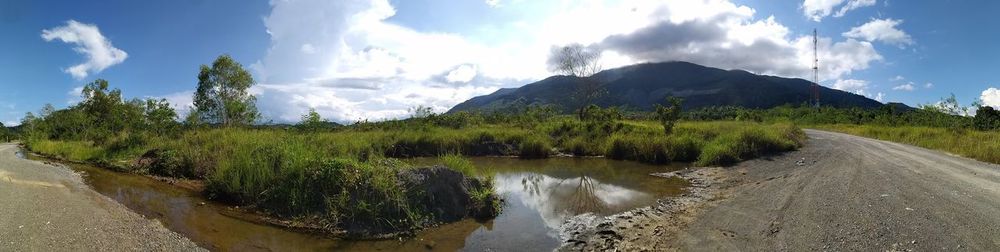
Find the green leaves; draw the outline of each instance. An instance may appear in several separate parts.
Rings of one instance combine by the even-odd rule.
[[[220,124],[227,127],[232,126],[244,126],[254,123],[260,116],[255,104],[256,98],[248,92],[249,88],[256,84],[251,74],[247,71],[237,62],[228,55],[221,55],[213,63],[211,67],[201,65],[198,76],[199,82],[194,98],[195,109],[193,113],[198,117],[188,118],[201,123]]]
[[[669,105],[665,107],[661,105],[657,104],[654,105],[657,118],[661,123],[663,125],[665,134],[668,135],[672,134],[673,127],[677,120],[680,118],[682,99],[670,96],[666,99],[668,104]]]

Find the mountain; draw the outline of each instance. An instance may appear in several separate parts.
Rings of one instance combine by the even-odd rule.
[[[654,103],[663,103],[668,95],[684,98],[683,106],[685,110],[711,106],[740,106],[748,108],[769,108],[781,105],[811,103],[813,82],[801,79],[759,75],[740,70],[725,70],[684,62],[642,63],[640,64],[602,71],[593,77],[603,82],[607,93],[593,103],[603,107],[610,106],[623,106],[630,109],[652,110]],[[503,109],[515,104],[554,104],[569,112],[576,108],[571,96],[581,78],[570,76],[553,76],[543,80],[525,85],[519,88],[505,88],[488,95],[478,96],[454,106],[449,112],[472,110],[490,111]],[[819,86],[820,101],[823,106],[875,108],[884,104],[860,95]]]

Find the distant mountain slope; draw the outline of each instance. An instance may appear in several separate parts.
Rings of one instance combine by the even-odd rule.
[[[702,107],[731,105],[752,108],[768,108],[788,104],[802,104],[810,101],[812,96],[812,82],[806,80],[759,75],[740,70],[725,70],[684,62],[665,62],[640,64],[602,71],[595,76],[603,82],[608,93],[594,103],[603,106],[624,106],[632,109],[651,110],[654,103],[663,103],[666,96],[671,95],[684,98],[683,108],[694,109]],[[479,110],[488,111],[506,108],[514,104],[555,104],[568,111],[575,108],[571,95],[579,78],[570,76],[553,76],[543,80],[516,88],[501,89],[491,94],[472,98],[453,107],[449,112],[469,110]],[[820,99],[823,106],[872,108],[882,106],[882,103],[860,95],[820,86]]]

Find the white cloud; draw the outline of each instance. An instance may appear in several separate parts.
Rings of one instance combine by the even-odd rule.
[[[876,0],[851,0],[848,2],[845,0],[804,0],[801,6],[804,15],[810,19],[817,22],[821,21],[825,17],[832,15],[835,17],[842,17],[849,11],[863,7],[872,6],[876,4]],[[837,7],[840,6],[846,2],[848,3],[842,6],[835,14],[833,10]]]
[[[322,0],[271,1],[272,12],[263,20],[272,40],[266,56],[252,65],[261,84],[258,89],[261,110],[274,121],[295,120],[309,108],[314,108],[325,117],[341,121],[394,118],[405,114],[408,107],[426,104],[441,112],[466,99],[492,92],[502,87],[516,87],[551,75],[545,65],[551,46],[578,43],[603,47],[602,66],[609,68],[649,61],[683,60],[714,67],[743,69],[759,73],[793,77],[809,77],[812,57],[811,34],[794,34],[772,17],[754,18],[755,9],[722,0],[696,1],[671,1],[643,0],[623,2],[584,1],[570,2],[547,1],[541,4],[554,6],[531,17],[495,23],[497,36],[478,37],[474,34],[447,33],[420,31],[386,20],[397,12],[387,0],[326,1]],[[832,38],[820,38],[821,80],[832,80],[869,67],[870,63],[883,60],[870,42],[851,39],[836,41]],[[504,8],[520,8],[524,6],[503,1]]]
[[[838,79],[832,86],[832,88],[868,97],[876,100],[882,103],[884,94],[880,92],[873,94],[870,91],[870,87],[869,82],[865,80],[849,79]]]
[[[489,6],[494,8],[499,7],[501,1],[499,0],[485,0],[485,3]]]
[[[911,36],[896,27],[903,22],[902,20],[886,19],[874,19],[869,22],[857,27],[855,27],[841,35],[851,38],[860,39],[873,42],[878,41],[888,44],[895,45],[903,49],[905,46],[914,44]]]
[[[884,93],[880,92],[879,91],[874,99],[880,102],[884,102]]]
[[[864,80],[848,79],[838,79],[832,87],[839,90],[860,94],[864,94],[864,90],[868,88],[868,82]]]
[[[872,6],[876,4],[876,0],[851,0],[848,4],[844,6],[834,14],[834,17],[841,17],[845,15],[848,11],[863,7]]]
[[[777,22],[773,16],[763,19],[753,19],[754,9],[725,2],[712,8],[713,12],[708,12],[675,21],[673,17],[654,18],[651,24],[637,29],[633,32],[616,34],[608,37],[600,43],[604,48],[615,51],[640,61],[686,61],[714,67],[747,70],[758,73],[805,78],[810,76],[813,53],[812,34],[792,35],[787,27]],[[819,57],[821,61],[820,80],[830,80],[839,78],[857,70],[867,69],[871,62],[883,60],[869,42],[850,39],[837,42],[830,38],[823,37],[818,41]],[[684,9],[672,10],[668,8],[669,13],[679,12],[686,13]]]
[[[905,79],[906,78],[900,75],[898,75],[894,77],[889,79],[889,81],[901,81]]]
[[[982,104],[987,106],[991,106],[995,108],[1000,109],[1000,89],[991,87],[982,92],[980,98]]]
[[[471,65],[461,65],[448,73],[445,77],[448,83],[466,83],[472,80],[477,74],[477,70],[475,66]]]
[[[188,90],[160,96],[154,96],[149,98],[161,99],[166,99],[172,108],[177,112],[179,119],[183,119],[190,111],[194,106],[193,102],[193,98],[194,90]]]
[[[909,82],[909,83],[898,85],[892,88],[892,90],[908,91],[912,91],[915,90],[915,87],[912,82]]]
[[[77,86],[79,87],[75,87],[69,91],[67,93],[68,98],[66,102],[67,105],[72,105],[81,102],[83,99],[82,92],[84,87],[82,86]]]
[[[75,44],[74,51],[86,56],[87,60],[80,64],[72,66],[64,70],[77,79],[83,79],[89,74],[97,73],[113,65],[121,63],[128,57],[127,53],[113,46],[110,41],[102,35],[96,25],[80,23],[74,20],[68,20],[67,25],[43,30],[41,37],[46,41],[51,41],[57,39],[63,42],[68,43]]]
[[[928,83],[925,83],[924,87],[927,89],[933,88],[934,84],[930,82],[926,82]]]

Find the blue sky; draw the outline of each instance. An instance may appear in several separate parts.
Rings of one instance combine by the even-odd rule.
[[[516,87],[551,75],[544,63],[551,46],[579,43],[604,49],[603,66],[612,67],[648,61],[683,60],[716,67],[791,77],[809,77],[810,37],[813,28],[820,30],[821,84],[880,99],[914,105],[931,103],[953,92],[964,105],[980,98],[989,105],[1000,106],[1000,76],[991,73],[1000,65],[1000,52],[992,44],[999,40],[994,30],[1000,25],[991,12],[1000,9],[1000,2],[864,0],[790,1],[539,1],[515,0],[459,1],[427,0],[354,0],[350,1],[294,0],[255,1],[215,0],[136,1],[115,0],[98,2],[9,0],[0,2],[0,123],[15,125],[26,112],[36,111],[48,102],[61,108],[79,101],[76,89],[97,78],[104,78],[130,98],[160,97],[169,99],[182,112],[189,106],[199,64],[208,64],[220,54],[228,53],[253,72],[259,84],[254,89],[265,117],[277,122],[293,121],[311,107],[326,117],[340,122],[405,116],[408,108],[423,104],[442,112],[460,101],[504,87]]]

